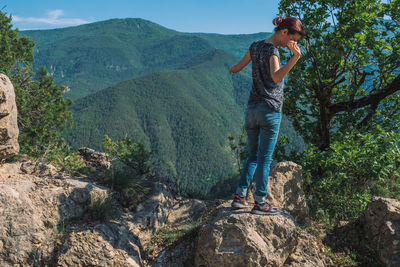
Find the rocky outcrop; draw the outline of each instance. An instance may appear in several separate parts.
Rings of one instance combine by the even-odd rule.
[[[103,180],[106,176],[107,170],[109,170],[111,166],[111,163],[108,157],[105,153],[98,152],[92,149],[86,147],[78,148],[78,152],[81,158],[84,162],[86,166],[78,170],[79,173],[82,173],[87,175],[90,177],[95,177],[99,180]]]
[[[11,156],[15,155],[19,152],[18,135],[19,133],[17,121],[17,108],[15,100],[15,95],[14,88],[9,79],[6,75],[0,73],[0,162]]]
[[[307,209],[303,204],[300,177],[301,168],[292,163],[281,163],[271,171],[274,181],[270,183],[281,188],[270,188],[270,202],[274,201],[283,211],[274,216],[255,215],[250,213],[250,209],[240,210],[231,210],[230,201],[206,201],[184,198],[177,195],[173,179],[166,177],[158,177],[154,182],[154,188],[151,194],[132,211],[121,207],[118,203],[112,201],[112,215],[100,221],[90,217],[89,207],[98,199],[106,199],[110,197],[110,189],[92,182],[96,177],[75,177],[57,172],[54,166],[33,162],[27,159],[17,162],[0,164],[0,251],[0,266],[150,266],[274,266],[331,266],[335,265],[323,254],[324,248],[321,238],[317,239],[307,228],[299,228],[293,216],[306,219]],[[359,221],[357,233],[361,233],[356,239],[378,253],[383,262],[390,266],[399,266],[400,202],[392,199],[374,198]],[[203,221],[204,216],[209,218],[166,249],[148,249],[157,231],[167,226]],[[279,193],[286,194],[286,199],[278,198]],[[289,196],[289,192],[295,196]]]
[[[378,197],[374,197],[368,205],[366,210],[360,220],[362,232],[361,233],[364,239],[364,245],[370,249],[378,253],[380,259],[389,267],[400,266],[400,201],[393,199]]]
[[[79,266],[95,264],[97,266],[143,266],[140,241],[130,230],[131,226],[129,220],[123,217],[121,209],[115,204],[112,209],[116,212],[115,221],[97,222],[88,220],[88,207],[94,200],[106,198],[111,193],[108,189],[71,176],[63,176],[56,178],[49,173],[41,176],[32,175],[29,166],[34,165],[28,162],[15,162],[0,165],[0,223],[0,266],[28,265],[41,266],[49,265],[54,266]]]
[[[165,225],[196,221],[202,216],[205,208],[204,202],[199,200],[177,197],[174,191],[175,186],[172,180],[166,177],[155,180],[153,193],[143,202],[138,206],[138,210],[134,212],[124,209],[113,200],[110,210],[114,213],[103,221],[94,220],[90,217],[89,208],[98,199],[110,199],[110,189],[91,182],[99,177],[76,177],[57,172],[53,166],[25,160],[20,162],[0,164],[0,234],[0,266],[28,265],[42,266],[147,266],[146,253],[143,244],[150,243],[154,233]]]
[[[329,266],[333,266],[329,258],[328,258],[322,253],[324,252],[322,243],[316,239],[316,237],[305,230],[297,229],[297,244],[294,251],[288,257],[285,262],[284,267],[306,267]]]
[[[273,216],[266,216],[254,215],[244,211],[238,211],[232,210],[229,203],[225,203],[217,208],[210,216],[208,222],[200,230],[198,237],[195,262],[195,266],[282,266],[288,257],[294,250],[297,242],[296,226],[293,217],[287,214],[283,213]]]
[[[281,162],[276,165],[271,167],[268,184],[268,196],[267,200],[271,205],[289,213],[294,217],[296,221],[302,223],[308,217],[309,209],[307,205],[303,188],[302,167],[296,163],[287,161],[288,162]],[[249,193],[249,201],[253,201],[253,196],[255,189],[253,185]]]

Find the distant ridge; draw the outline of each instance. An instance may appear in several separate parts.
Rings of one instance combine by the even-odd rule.
[[[67,85],[70,89],[66,96],[76,99],[105,88],[115,83],[164,69],[174,69],[178,68],[189,59],[212,49],[221,49],[231,54],[237,58],[241,58],[249,46],[254,40],[268,37],[269,33],[230,35],[195,33],[183,33],[166,28],[150,21],[138,18],[130,18],[126,19],[114,19],[72,27],[49,30],[42,30],[22,31],[21,34],[31,37],[36,42],[34,67],[36,69],[43,64],[55,78],[57,83]]]

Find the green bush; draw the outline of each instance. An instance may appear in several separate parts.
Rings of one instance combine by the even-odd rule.
[[[107,177],[106,182],[112,189],[120,193],[122,198],[122,204],[126,206],[134,205],[140,202],[152,189],[152,182],[155,175],[154,168],[154,163],[152,151],[140,143],[132,142],[131,138],[126,137],[120,140],[114,141],[106,134],[103,142],[103,146],[110,157],[112,165]]]
[[[243,124],[241,132],[238,136],[237,141],[235,138],[232,134],[229,134],[228,137],[229,146],[233,155],[235,161],[235,165],[237,166],[239,175],[241,173],[243,162],[244,161],[248,158],[249,154],[249,153],[246,149],[247,142],[246,141],[246,136],[245,127]]]
[[[61,171],[67,172],[72,175],[77,170],[85,166],[84,162],[81,158],[78,152],[71,152],[70,148],[66,142],[63,138],[60,138],[51,144],[49,144],[41,156],[39,153],[35,156],[41,161],[45,163],[50,163],[54,165]]]
[[[357,218],[374,195],[400,199],[400,152],[399,147],[400,133],[392,131],[386,132],[378,125],[375,129],[363,134],[356,131],[344,134],[331,144],[331,150],[321,151],[310,146],[302,155],[298,155],[297,162],[303,166],[303,175],[305,179],[305,190],[312,214],[318,218],[330,223],[334,223],[340,220],[351,220]]]

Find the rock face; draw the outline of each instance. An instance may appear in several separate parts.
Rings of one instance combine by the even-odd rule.
[[[295,248],[297,241],[296,227],[293,217],[287,214],[283,213],[273,216],[252,215],[247,211],[238,211],[232,210],[229,203],[225,203],[220,206],[210,215],[209,220],[200,230],[198,238],[195,262],[195,266],[282,266],[288,257]]]
[[[296,229],[298,233],[297,240],[298,241],[294,251],[285,261],[284,267],[305,267],[328,266],[333,266],[330,261],[323,253],[323,247],[321,243],[316,240],[315,236],[303,230]]]
[[[17,120],[17,108],[15,100],[15,95],[14,88],[9,79],[6,75],[0,73],[0,162],[7,158],[16,154],[19,152],[18,135],[19,134]]]
[[[367,208],[360,220],[361,222],[363,235],[365,239],[364,245],[372,250],[377,252],[381,260],[389,267],[400,266],[400,201],[393,199],[374,197],[367,207]]]
[[[197,220],[202,216],[205,206],[203,201],[178,197],[173,193],[174,183],[166,177],[155,182],[153,193],[140,206],[140,210],[133,212],[125,211],[114,201],[111,208],[114,213],[105,220],[99,221],[91,219],[88,212],[91,204],[99,199],[105,199],[109,197],[111,192],[108,188],[92,183],[95,177],[78,178],[57,172],[54,166],[27,161],[0,164],[0,266],[5,267],[17,265],[28,266],[147,266],[145,251],[143,244],[150,242],[154,233],[166,224],[190,222]]]
[[[97,266],[143,266],[142,256],[140,241],[130,230],[130,220],[118,215],[119,211],[117,206],[114,207],[117,214],[114,221],[98,222],[87,223],[88,207],[92,201],[109,196],[109,189],[69,176],[52,176],[50,172],[43,172],[38,176],[30,174],[35,172],[30,168],[33,164],[28,162],[7,163],[0,165],[0,266],[5,267],[18,265],[47,266],[87,266],[93,264]],[[74,224],[74,220],[80,222]]]
[[[307,205],[303,189],[302,171],[302,167],[293,162],[281,162],[276,165],[271,167],[268,184],[268,196],[267,200],[271,205],[288,212],[294,217],[297,222],[303,222],[308,217],[309,209]],[[253,186],[250,191],[248,200],[253,201],[252,197],[256,187]]]

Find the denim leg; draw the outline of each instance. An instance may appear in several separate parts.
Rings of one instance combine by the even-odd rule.
[[[260,123],[260,143],[257,158],[257,168],[255,173],[256,189],[255,195],[254,197],[256,202],[261,203],[265,202],[265,198],[267,194],[268,177],[270,169],[270,165],[272,161],[272,157],[279,131],[281,119],[281,113],[275,112],[271,112],[267,108],[267,113],[261,114]]]
[[[256,122],[256,115],[255,110],[251,109],[246,112],[245,125],[246,130],[247,134],[247,145],[246,149],[249,153],[248,157],[244,164],[236,192],[240,197],[246,197],[248,188],[250,184],[251,179],[253,178],[254,172],[257,166],[257,154],[259,142],[259,135],[260,129]]]

